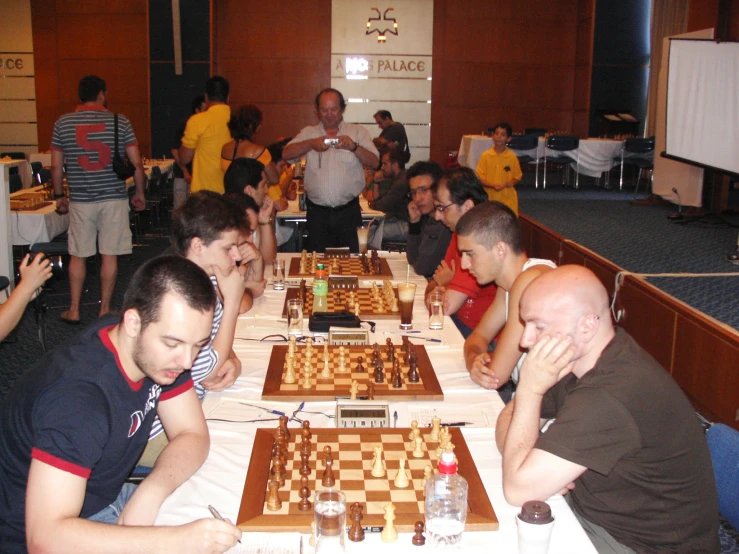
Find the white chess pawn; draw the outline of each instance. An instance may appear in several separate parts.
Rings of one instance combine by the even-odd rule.
[[[410,425],[411,427],[411,432],[409,433],[408,440],[413,441],[415,437],[414,432],[414,431],[418,429],[418,425],[419,425],[417,420],[413,420]]]
[[[414,440],[414,449],[411,455],[415,458],[424,458],[424,453],[422,447],[423,443],[423,439],[418,435]]]
[[[330,379],[332,375],[329,366],[329,362],[328,358],[324,358],[324,364],[323,369],[320,375],[322,379]]]

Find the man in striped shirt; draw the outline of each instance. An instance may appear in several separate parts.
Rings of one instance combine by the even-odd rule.
[[[125,181],[119,178],[113,170],[113,158],[115,146],[114,120],[115,114],[107,110],[106,82],[97,76],[89,75],[81,79],[78,88],[81,105],[72,113],[63,115],[55,123],[51,145],[52,155],[52,180],[58,213],[70,213],[69,242],[70,263],[69,268],[70,292],[70,308],[60,315],[63,321],[75,324],[80,322],[79,305],[86,274],[86,258],[95,255],[99,247],[102,260],[100,273],[101,283],[100,317],[111,311],[111,299],[117,276],[117,256],[132,253],[132,244],[128,213],[129,209]],[[130,204],[138,211],[145,208],[144,188],[145,176],[137,141],[129,121],[125,116],[118,114],[118,132],[119,154],[127,156],[136,169],[134,177],[135,192]],[[63,180],[65,163],[69,198],[63,194]]]
[[[173,212],[172,239],[175,252],[193,262],[204,270],[209,276],[217,293],[210,342],[201,349],[191,368],[191,375],[198,398],[202,401],[207,391],[219,391],[230,387],[241,373],[241,363],[232,350],[236,324],[241,300],[245,290],[245,282],[237,268],[237,263],[243,261],[239,248],[239,235],[248,230],[248,224],[243,212],[219,195],[211,191],[200,191],[189,196],[184,205]],[[160,452],[168,443],[161,423],[158,418],[153,423],[148,444],[138,464],[152,468]]]

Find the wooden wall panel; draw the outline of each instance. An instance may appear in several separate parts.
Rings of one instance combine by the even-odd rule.
[[[33,33],[36,65],[37,113],[40,150],[49,149],[54,122],[62,114],[72,110],[78,105],[77,87],[80,78],[88,74],[97,74],[107,82],[110,108],[125,114],[131,121],[139,141],[142,154],[149,155],[150,134],[149,109],[147,0],[112,0],[103,3],[92,0],[31,0]]]
[[[265,145],[281,136],[294,136],[303,126],[316,124],[313,102],[316,92],[330,85],[331,23],[331,0],[304,2],[300,0],[283,0],[271,4],[240,0],[217,0],[216,26],[215,63],[220,74],[229,79],[231,86],[230,104],[234,107],[242,103],[256,103],[263,112],[263,123],[257,141]]]

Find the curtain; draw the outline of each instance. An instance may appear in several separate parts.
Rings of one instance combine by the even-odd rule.
[[[654,136],[656,127],[656,116],[658,97],[658,78],[663,48],[663,39],[669,36],[684,33],[687,29],[689,4],[691,0],[652,0],[651,37],[651,46],[649,80],[647,115],[645,131],[645,137]]]

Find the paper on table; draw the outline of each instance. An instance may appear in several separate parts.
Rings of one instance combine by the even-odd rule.
[[[462,422],[467,422],[466,427],[494,427],[496,421],[489,409],[484,408],[464,410],[455,409],[453,410],[449,409],[445,410],[443,407],[435,408],[416,406],[409,410],[409,416],[411,421],[416,420],[421,428],[422,427],[431,425],[433,417],[437,416],[442,419],[442,424]]]
[[[214,399],[211,395],[206,395],[202,405],[206,420],[221,420],[237,422],[248,421],[269,421],[276,420],[279,416],[255,406],[251,406],[247,403],[233,398],[220,398]],[[266,405],[265,409],[270,409]]]
[[[299,533],[243,533],[241,543],[228,551],[228,554],[300,554],[301,537]]]

